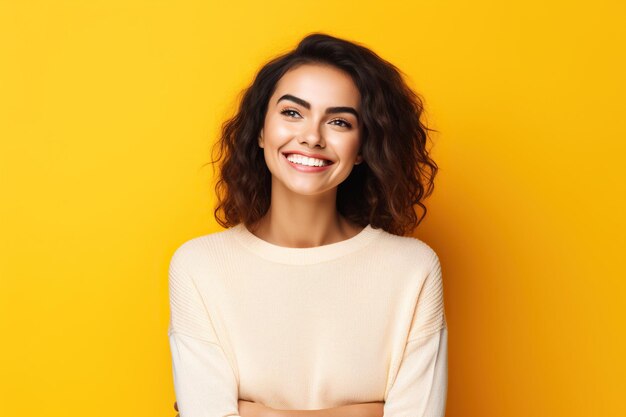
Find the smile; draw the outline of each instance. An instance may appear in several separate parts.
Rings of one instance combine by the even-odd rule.
[[[299,155],[295,154],[290,154],[286,155],[281,153],[283,159],[292,167],[300,172],[313,173],[324,171],[334,164],[330,161],[323,160],[311,158],[304,158]]]

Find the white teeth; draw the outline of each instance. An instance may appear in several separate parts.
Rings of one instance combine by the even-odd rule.
[[[329,164],[329,162],[325,161],[319,159],[306,157],[298,154],[287,154],[287,159],[291,162],[303,165],[310,166],[324,166]]]

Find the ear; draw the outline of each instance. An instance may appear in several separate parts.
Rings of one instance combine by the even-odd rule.
[[[259,147],[263,148],[264,147],[263,134],[263,130],[262,128],[259,134],[258,141]]]
[[[359,153],[356,158],[355,163],[355,165],[357,165],[363,162],[363,158],[361,154]]]

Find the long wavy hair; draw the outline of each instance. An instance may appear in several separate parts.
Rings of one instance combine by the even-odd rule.
[[[427,209],[422,201],[432,193],[438,167],[430,157],[426,147],[429,129],[422,120],[423,99],[405,83],[400,70],[363,45],[321,33],[312,33],[303,38],[294,50],[274,58],[265,64],[257,73],[252,84],[243,91],[238,111],[221,125],[221,136],[211,151],[212,157],[217,149],[219,155],[209,163],[215,165],[221,161],[215,189],[218,201],[213,214],[222,227],[229,228],[242,222],[251,228],[269,209],[271,201],[271,174],[264,160],[263,149],[258,146],[258,137],[263,126],[269,100],[280,78],[289,70],[304,64],[324,64],[331,65],[348,73],[360,92],[363,127],[361,131],[361,151],[363,162],[355,166],[347,178],[338,186],[336,204],[338,212],[346,218],[363,227],[368,224],[396,235],[405,235],[413,231],[426,215]],[[414,210],[417,205],[424,211],[420,218]]]

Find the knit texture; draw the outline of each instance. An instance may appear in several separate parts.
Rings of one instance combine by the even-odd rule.
[[[444,417],[447,388],[447,336],[441,268],[437,254],[425,243],[417,238],[397,236],[368,226],[351,238],[332,244],[309,248],[290,248],[274,245],[255,236],[242,223],[229,229],[191,239],[179,246],[171,257],[169,273],[170,320],[168,329],[175,391],[181,417],[215,417],[238,416],[238,399],[257,402],[276,409],[312,410],[365,402],[384,401],[384,417]]]

